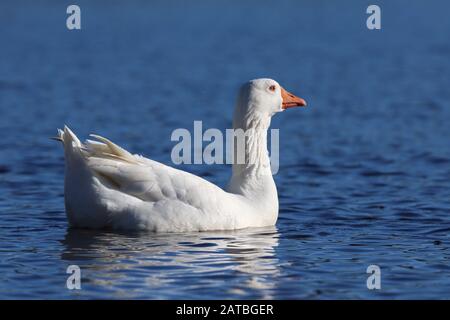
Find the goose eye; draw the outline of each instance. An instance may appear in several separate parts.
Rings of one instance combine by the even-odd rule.
[[[276,90],[276,86],[275,85],[271,85],[269,88],[270,91],[274,92]]]

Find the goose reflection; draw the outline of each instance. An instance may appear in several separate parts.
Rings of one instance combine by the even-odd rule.
[[[276,279],[279,274],[279,261],[276,255],[279,235],[276,227],[266,227],[232,231],[209,232],[178,234],[116,233],[69,229],[62,241],[64,248],[61,258],[71,264],[78,264],[83,269],[83,280],[86,284],[85,289],[108,291],[123,298],[209,298],[208,294],[218,287],[223,289],[223,298],[236,297],[261,298],[271,299],[276,283]],[[214,291],[214,298],[219,294]]]

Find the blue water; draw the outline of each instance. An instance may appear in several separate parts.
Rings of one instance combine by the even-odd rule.
[[[58,299],[113,298],[168,299],[172,298],[379,299],[450,298],[450,105],[450,77],[449,4],[444,1],[376,1],[382,8],[382,30],[370,31],[365,27],[367,1],[213,1],[160,2],[76,1],[82,11],[82,31],[68,31],[65,27],[66,3],[58,1],[0,2],[0,298],[54,298]],[[192,129],[194,120],[202,120],[204,128],[229,128],[236,89],[245,80],[264,76],[278,80],[287,89],[307,99],[310,108],[288,111],[273,118],[273,128],[280,128],[280,170],[275,177],[280,197],[280,214],[276,227],[228,232],[177,234],[116,233],[69,229],[65,217],[63,193],[64,163],[61,146],[48,138],[66,122],[81,138],[92,132],[104,135],[131,151],[170,164],[171,132],[178,127]],[[224,186],[231,169],[226,165],[188,165],[178,166]],[[82,269],[82,290],[66,290],[66,267],[75,264]],[[381,290],[366,289],[366,268],[373,263],[381,267]]]

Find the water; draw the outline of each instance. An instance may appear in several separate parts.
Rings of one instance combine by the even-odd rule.
[[[449,83],[450,76],[449,5],[443,1],[377,1],[382,8],[382,31],[368,31],[365,26],[365,1],[277,2],[248,1],[198,2],[98,2],[77,1],[82,10],[82,31],[65,30],[65,3],[40,1],[0,3],[0,298],[81,298],[234,298],[317,299],[382,298],[450,298],[450,216],[450,132]],[[275,117],[273,127],[280,128],[280,170],[275,177],[280,197],[280,214],[276,227],[227,232],[176,234],[116,233],[67,229],[63,199],[63,156],[61,146],[47,138],[66,122],[83,139],[90,132],[100,133],[132,151],[169,164],[171,147],[170,134],[176,128],[193,128],[193,120],[203,120],[204,128],[229,128],[236,89],[241,82],[261,76],[273,77],[289,90],[307,99],[310,108],[291,110]],[[215,183],[225,185],[230,168],[226,166],[180,166]],[[65,287],[67,265],[78,264],[82,270],[82,290],[69,291]],[[381,290],[366,289],[366,268],[372,263],[381,267]]]

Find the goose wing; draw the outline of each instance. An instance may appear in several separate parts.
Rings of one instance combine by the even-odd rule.
[[[155,202],[168,199],[177,200],[195,207],[208,209],[227,199],[231,194],[202,178],[181,170],[176,169],[138,155],[133,155],[105,138],[93,134],[93,136],[97,141],[87,141],[83,150],[88,166],[93,172],[104,184],[121,192],[148,202]]]

